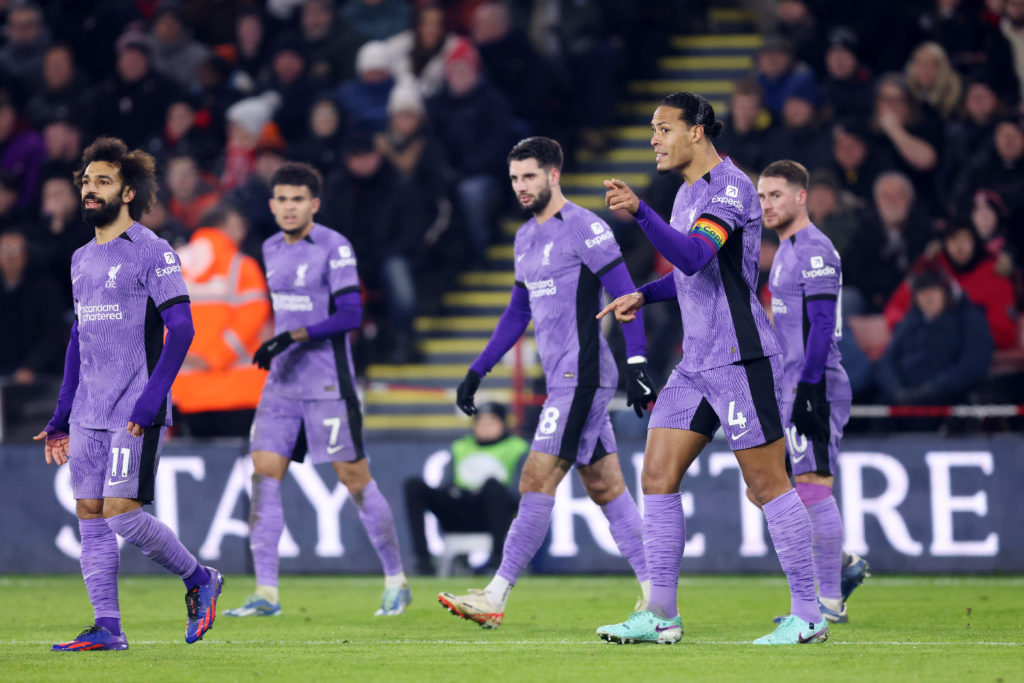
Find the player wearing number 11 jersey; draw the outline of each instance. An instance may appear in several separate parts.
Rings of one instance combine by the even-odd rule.
[[[262,248],[274,314],[276,335],[258,349],[253,361],[270,372],[253,421],[250,448],[253,465],[250,541],[256,576],[257,590],[242,606],[225,612],[230,616],[274,616],[282,612],[278,596],[278,545],[284,525],[280,486],[292,459],[301,462],[308,452],[313,463],[331,463],[353,501],[385,572],[385,589],[378,615],[400,615],[412,599],[402,566],[392,512],[370,474],[363,443],[361,410],[357,396],[347,331],[360,327],[362,310],[356,258],[346,237],[312,220],[320,205],[322,183],[319,173],[307,164],[287,163],[272,175],[270,208],[281,232],[267,239]]]
[[[796,483],[796,490],[809,512],[813,534],[815,575],[820,611],[832,623],[847,622],[845,598],[866,572],[866,562],[853,555],[852,567],[843,567],[843,526],[833,493],[840,439],[850,413],[852,394],[847,375],[841,364],[837,342],[841,337],[840,301],[842,278],[840,257],[828,237],[810,222],[805,206],[809,174],[797,161],[781,160],[770,164],[762,173],[757,186],[766,229],[777,231],[781,243],[774,259],[769,280],[774,324],[783,349],[783,406],[789,466]]]
[[[608,225],[595,214],[565,200],[559,185],[563,154],[559,143],[547,137],[532,137],[518,142],[509,154],[509,177],[521,206],[535,216],[517,230],[514,247],[515,283],[509,305],[481,355],[474,361],[458,391],[458,406],[469,415],[477,412],[473,397],[481,380],[523,334],[532,318],[548,393],[520,481],[521,502],[505,540],[501,565],[487,588],[460,595],[441,593],[438,600],[453,613],[491,629],[500,626],[509,592],[542,543],[549,527],[556,487],[574,464],[592,500],[601,506],[620,551],[630,563],[642,587],[641,605],[646,605],[648,587],[638,510],[624,483],[608,411],[618,378],[615,362],[596,319],[602,286],[614,296],[634,289],[618,245]],[[656,397],[646,367],[643,319],[624,327],[628,358],[627,401],[638,413]]]

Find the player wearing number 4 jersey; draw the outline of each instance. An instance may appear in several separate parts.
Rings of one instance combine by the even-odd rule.
[[[599,628],[598,635],[611,642],[677,642],[683,634],[677,603],[678,578],[685,540],[685,522],[681,505],[680,485],[685,472],[721,425],[732,447],[753,499],[761,506],[791,592],[791,611],[774,632],[755,641],[759,644],[798,644],[825,640],[829,631],[815,601],[810,522],[807,511],[787,478],[780,407],[782,368],[779,343],[755,294],[761,238],[761,212],[754,186],[739,169],[719,156],[711,141],[723,128],[705,97],[682,92],[667,96],[653,114],[651,142],[660,172],[679,172],[685,181],[676,195],[670,222],[666,223],[621,180],[605,180],[607,206],[631,212],[652,243],[674,267],[672,273],[612,302],[600,314],[614,312],[619,321],[632,322],[644,304],[677,298],[683,319],[683,359],[673,372],[651,415],[642,476],[644,495],[644,547],[652,585],[648,610],[633,614],[627,621]]]
[[[103,136],[84,150],[81,168],[74,176],[81,193],[83,219],[95,227],[96,237],[73,254],[70,271],[76,316],[67,350],[63,380],[53,418],[36,439],[45,439],[45,461],[69,465],[81,538],[81,567],[95,622],[70,641],[53,645],[52,650],[76,652],[128,649],[128,641],[121,627],[118,591],[119,551],[117,534],[186,583],[187,643],[198,641],[213,625],[223,580],[218,570],[202,566],[165,524],[141,508],[154,500],[155,477],[163,440],[170,418],[170,389],[194,335],[188,297],[178,257],[167,243],[137,221],[151,204],[156,194],[155,159],[141,150],[129,150],[121,140]]]
[[[646,605],[649,587],[642,546],[640,516],[622,476],[607,408],[619,379],[614,360],[596,319],[602,284],[614,297],[634,289],[611,229],[593,213],[566,201],[558,184],[563,157],[560,145],[550,138],[534,137],[520,141],[508,155],[510,180],[521,206],[534,216],[518,229],[514,243],[515,279],[511,300],[484,350],[472,365],[458,391],[458,406],[469,415],[476,412],[474,396],[481,379],[519,339],[533,319],[538,351],[546,377],[548,396],[520,480],[521,502],[506,538],[501,565],[487,588],[460,595],[441,593],[438,600],[453,613],[491,629],[501,625],[509,592],[547,535],[556,487],[574,463],[592,500],[601,506],[615,541],[641,583],[641,606]],[[628,355],[627,402],[642,416],[642,409],[656,398],[647,373],[642,319],[624,327]]]
[[[807,508],[813,531],[814,567],[820,611],[833,624],[848,621],[842,576],[852,572],[843,568],[843,524],[832,492],[842,431],[849,417],[852,395],[849,380],[842,366],[837,342],[841,337],[840,301],[842,278],[840,258],[829,239],[811,222],[805,209],[809,174],[797,161],[781,160],[770,164],[761,174],[757,188],[766,229],[777,231],[781,243],[772,266],[770,280],[774,325],[783,348],[783,417],[790,420],[785,426],[789,466],[796,483],[796,491]],[[856,557],[853,562],[862,580],[867,571],[867,563]]]
[[[363,444],[362,423],[347,332],[360,326],[362,309],[355,256],[346,237],[312,221],[320,205],[322,183],[319,173],[307,164],[286,163],[272,176],[270,208],[281,231],[264,242],[263,253],[274,314],[276,335],[258,349],[253,361],[270,372],[252,425],[250,449],[253,464],[250,542],[256,576],[257,589],[242,606],[225,612],[230,616],[273,616],[281,613],[278,591],[278,545],[284,526],[280,486],[292,459],[301,463],[308,451],[313,463],[331,463],[359,511],[359,516],[384,567],[385,589],[377,615],[401,615],[411,599],[400,556],[392,511],[371,476]]]

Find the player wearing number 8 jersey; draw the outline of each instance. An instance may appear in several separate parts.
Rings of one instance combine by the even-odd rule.
[[[796,491],[807,508],[813,529],[814,569],[821,612],[832,623],[847,622],[842,584],[843,526],[832,492],[842,432],[850,414],[852,391],[836,345],[842,334],[839,310],[842,279],[841,258],[826,235],[811,223],[805,208],[809,174],[797,161],[781,160],[770,164],[762,173],[758,183],[758,193],[766,229],[777,231],[781,243],[773,262],[769,279],[774,325],[782,345],[784,362],[782,415],[785,423],[789,467],[796,481]],[[854,563],[862,562],[861,575],[866,571],[866,563],[856,557]]]
[[[563,159],[560,145],[550,138],[534,137],[520,141],[509,154],[509,178],[521,206],[534,216],[517,230],[514,247],[515,281],[511,299],[485,349],[473,363],[458,391],[458,406],[469,415],[475,413],[474,395],[481,379],[519,339],[533,319],[538,350],[547,382],[548,395],[520,480],[521,502],[505,541],[501,565],[487,588],[464,595],[441,593],[438,600],[453,613],[492,629],[501,624],[509,592],[547,535],[556,487],[575,463],[591,498],[602,507],[617,545],[631,565],[642,587],[641,604],[646,604],[648,586],[641,539],[641,519],[621,473],[608,410],[618,379],[615,363],[595,316],[600,306],[601,286],[614,296],[634,289],[617,243],[608,225],[593,213],[565,200],[558,183]],[[624,327],[627,350],[627,401],[638,413],[656,397],[647,373],[642,319]]]
[[[749,179],[728,160],[721,159],[711,141],[723,128],[705,97],[682,91],[665,98],[652,117],[652,142],[659,172],[679,172],[685,181],[678,192],[667,224],[621,180],[605,180],[607,206],[631,212],[656,249],[675,266],[672,273],[612,302],[600,314],[614,312],[619,321],[631,321],[644,304],[677,298],[683,319],[683,358],[665,386],[651,416],[643,470],[645,552],[652,585],[648,611],[634,613],[626,622],[598,628],[600,637],[616,642],[677,642],[683,634],[677,604],[678,578],[685,540],[685,522],[681,506],[680,484],[687,469],[722,425],[753,498],[764,510],[770,534],[791,589],[791,611],[775,632],[755,641],[760,644],[791,644],[823,641],[829,632],[815,600],[809,516],[787,477],[780,410],[782,365],[779,344],[755,295],[760,249],[761,213],[756,193]]]
[[[286,163],[272,176],[270,208],[281,232],[267,239],[262,248],[274,313],[276,336],[261,345],[253,361],[270,372],[253,421],[250,448],[254,467],[250,524],[250,543],[256,575],[257,590],[241,607],[226,611],[229,616],[271,616],[281,613],[278,591],[278,544],[284,527],[280,487],[292,459],[301,462],[308,452],[313,463],[331,463],[341,481],[347,488],[385,572],[385,589],[378,615],[400,615],[411,600],[400,556],[392,511],[372,478],[364,449],[361,417],[347,332],[360,326],[362,310],[356,258],[346,237],[312,220],[320,205],[321,177],[315,169],[305,164]]]

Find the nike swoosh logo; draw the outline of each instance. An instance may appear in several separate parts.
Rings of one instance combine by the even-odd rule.
[[[275,270],[269,270],[271,271],[267,271],[266,276],[268,278],[272,276],[277,271]]]
[[[806,456],[806,453],[802,453],[799,457],[795,456],[792,457],[792,462],[794,463],[798,463],[802,461]]]
[[[336,453],[344,448],[344,446],[342,445],[331,447],[330,445],[327,449],[327,454],[332,454]]]
[[[72,284],[74,285],[83,275],[81,274],[72,279]]]
[[[525,254],[524,254],[516,257],[516,261],[517,263],[522,261],[525,256]]]
[[[802,634],[798,634],[798,642],[801,644],[806,644],[812,642],[817,638],[818,634],[817,632],[813,632],[805,638]],[[813,628],[813,625],[810,626]]]
[[[748,429],[741,432],[731,435],[731,439],[735,441],[736,440],[744,435],[750,431],[750,429]]]
[[[644,393],[644,395],[650,395],[652,392],[651,388],[644,384],[641,380],[637,379],[637,384],[643,389]]]
[[[117,481],[112,481],[108,479],[107,484],[109,486],[115,486],[126,483],[127,480]]]
[[[678,629],[681,627],[677,625],[673,625],[665,627],[660,627],[662,626],[656,624],[655,631],[659,633],[670,630]]]

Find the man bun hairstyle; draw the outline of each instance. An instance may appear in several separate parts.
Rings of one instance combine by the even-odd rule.
[[[537,160],[539,166],[543,168],[553,167],[561,170],[564,159],[564,155],[561,145],[554,139],[542,136],[534,136],[523,139],[516,143],[508,155],[507,162],[518,161],[533,158]]]
[[[322,177],[319,171],[310,164],[298,162],[285,162],[272,175],[269,183],[271,190],[277,185],[306,186],[310,191],[312,197],[317,198],[321,196],[323,185]]]
[[[156,200],[158,186],[156,180],[156,163],[153,156],[138,148],[130,150],[124,141],[116,137],[102,136],[93,141],[83,152],[80,168],[74,173],[74,185],[80,192],[82,185],[82,178],[87,167],[94,162],[106,162],[118,168],[124,187],[130,187],[135,193],[133,199],[127,203],[130,217],[137,222]]]
[[[810,175],[807,169],[801,163],[791,160],[778,160],[768,165],[761,173],[761,177],[776,177],[784,179],[790,185],[805,190],[809,189],[810,179]]]
[[[706,137],[714,139],[721,133],[724,125],[720,120],[716,120],[713,107],[704,96],[690,91],[683,91],[670,94],[661,101],[662,105],[682,110],[681,118],[691,126],[700,125],[704,128]]]

